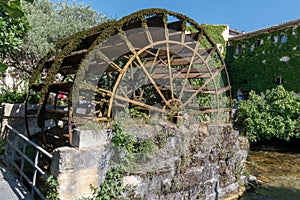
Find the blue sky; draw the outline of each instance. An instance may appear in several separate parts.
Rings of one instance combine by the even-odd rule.
[[[118,19],[140,9],[159,7],[157,8],[163,8],[184,14],[195,20],[200,24],[202,23],[209,24],[226,24],[230,25],[230,28],[248,32],[300,18],[300,0],[76,0],[79,2],[83,2],[92,6],[92,8],[102,12],[106,15],[117,18]]]

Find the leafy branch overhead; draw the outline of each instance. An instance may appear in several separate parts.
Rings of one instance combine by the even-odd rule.
[[[8,52],[15,53],[20,48],[21,40],[27,31],[26,25],[28,24],[24,21],[27,21],[23,18],[24,14],[22,10],[20,0],[0,0],[0,29],[1,27],[0,36],[0,53],[2,58],[0,61],[0,73],[1,73],[5,72],[8,67],[8,65],[3,63],[1,60],[3,59],[3,55],[10,53]],[[33,2],[33,0],[24,0],[28,2]]]

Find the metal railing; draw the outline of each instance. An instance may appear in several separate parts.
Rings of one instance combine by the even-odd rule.
[[[0,106],[0,130],[2,130],[3,119],[4,111],[4,107],[1,103]]]
[[[37,177],[43,177],[45,181],[48,179],[48,175],[43,171],[39,165],[39,161],[42,157],[46,158],[50,160],[52,159],[52,155],[20,133],[7,124],[4,129],[5,139],[5,146],[6,164],[15,169],[20,177],[21,180],[26,182],[31,188],[31,194],[33,198],[37,194],[42,200],[46,199],[45,195],[43,194],[41,190],[37,185]],[[29,175],[24,172],[25,164],[26,162],[26,166],[30,166],[33,171]],[[34,155],[31,150],[31,156],[27,156],[29,147],[34,148]]]

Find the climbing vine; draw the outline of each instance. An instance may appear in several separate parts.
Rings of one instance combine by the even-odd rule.
[[[209,36],[214,42],[214,43],[219,44],[221,44],[225,46],[226,42],[222,34],[225,30],[226,29],[226,25],[210,25],[204,24],[206,25],[202,25],[204,29],[205,29]]]
[[[49,185],[46,197],[47,200],[59,200],[58,195],[59,195],[57,187],[58,187],[58,183],[56,179],[53,175],[52,175],[48,177],[47,181],[48,187]]]
[[[127,198],[123,194],[131,188],[124,186],[123,185],[122,180],[124,172],[120,167],[112,167],[107,173],[105,179],[100,185],[99,187],[91,186],[90,187],[93,193],[93,197],[91,198],[84,198],[87,200],[103,200],[118,199],[129,199]],[[120,196],[124,196],[123,198]]]
[[[224,51],[222,55],[223,56],[225,57],[225,52],[226,42],[224,36],[221,34],[225,31],[226,27],[225,25],[214,25],[202,24],[201,26],[209,36],[212,41],[216,44],[220,44],[223,48],[224,46]],[[202,39],[200,42],[201,46],[207,48],[211,47],[211,45],[208,40],[205,39],[207,38],[202,38]],[[189,31],[193,33],[193,32],[197,32],[198,30],[192,26],[188,26],[187,29]]]

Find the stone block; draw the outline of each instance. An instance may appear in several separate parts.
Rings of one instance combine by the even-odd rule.
[[[98,186],[103,179],[109,167],[108,164],[112,154],[112,151],[108,148],[91,148],[80,150],[77,148],[66,147],[62,147],[57,149],[53,152],[53,157],[51,165],[51,172],[57,179],[59,186],[58,190],[61,200],[69,200],[78,199],[92,195],[92,191],[90,189],[90,185]]]
[[[90,185],[96,186],[99,184],[98,169],[96,168],[93,168],[84,170],[76,171],[75,171],[71,173],[63,173],[59,175],[57,179],[59,184],[59,198],[63,200],[79,199],[82,197],[87,197],[92,195],[92,191],[90,189]]]
[[[112,136],[112,130],[108,129],[109,130],[81,130],[75,129],[73,132],[72,139],[72,143],[71,145],[80,149],[83,148],[91,148],[96,147],[103,146],[109,143]]]

